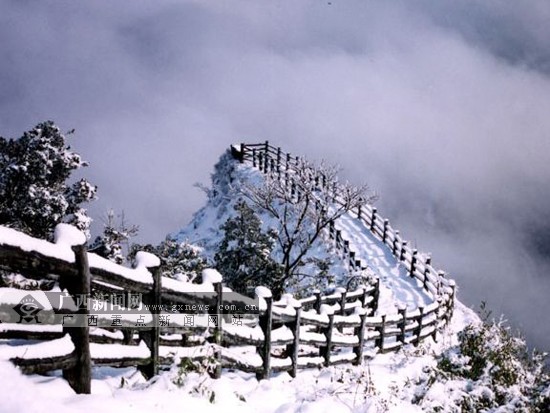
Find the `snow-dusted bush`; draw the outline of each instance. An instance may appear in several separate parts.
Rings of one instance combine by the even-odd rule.
[[[459,334],[459,345],[446,351],[439,359],[437,365],[425,368],[425,374],[417,383],[417,396],[415,401],[427,411],[451,411],[474,412],[486,411],[519,412],[550,412],[550,378],[544,369],[544,355],[539,353],[530,353],[523,339],[513,334],[503,321],[486,321],[481,323],[469,325]]]
[[[203,269],[208,268],[208,261],[202,254],[201,248],[187,242],[179,242],[169,236],[157,246],[147,245],[133,244],[131,249],[130,258],[131,260],[138,251],[145,251],[153,253],[161,259],[161,272],[162,276],[178,279],[184,281],[194,281],[199,280]]]
[[[189,394],[203,398],[207,398],[211,404],[215,402],[216,394],[212,387],[212,378],[218,366],[219,362],[216,358],[214,348],[211,347],[206,349],[205,356],[199,359],[181,358],[173,363],[170,373],[172,382],[178,387],[182,389]]]

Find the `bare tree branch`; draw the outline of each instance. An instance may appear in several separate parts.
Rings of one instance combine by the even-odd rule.
[[[280,289],[284,289],[284,283],[291,278],[304,277],[300,270],[305,265],[304,259],[313,244],[330,224],[348,212],[375,200],[376,196],[371,194],[367,185],[356,187],[346,182],[339,182],[337,176],[339,168],[323,162],[317,166],[303,159],[298,159],[295,166],[283,173],[276,171],[265,172],[264,181],[246,182],[241,186],[240,192],[257,210],[269,214],[277,224],[277,242],[281,250],[284,272],[280,278]]]

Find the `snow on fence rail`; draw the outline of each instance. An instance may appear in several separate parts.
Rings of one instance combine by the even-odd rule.
[[[93,328],[43,324],[25,324],[1,322],[4,309],[11,309],[18,303],[9,298],[15,289],[0,288],[0,339],[35,340],[40,342],[21,346],[5,346],[0,357],[9,359],[27,373],[40,373],[61,368],[70,385],[79,393],[90,393],[91,365],[138,366],[149,378],[157,373],[160,365],[188,353],[184,347],[202,345],[208,335],[215,356],[219,361],[218,376],[222,365],[255,372],[262,378],[269,377],[271,371],[289,370],[292,375],[300,368],[353,361],[359,364],[363,358],[363,346],[369,342],[382,351],[387,351],[385,342],[391,341],[392,333],[379,318],[366,316],[374,314],[372,294],[373,287],[362,287],[352,291],[340,289],[326,296],[318,292],[301,300],[295,300],[287,295],[274,303],[269,292],[261,294],[259,321],[256,326],[234,326],[227,322],[213,327],[204,322],[196,322],[191,326],[172,322],[168,328],[149,327]],[[71,227],[61,223],[55,243],[34,238],[12,229],[0,226],[0,268],[25,275],[30,278],[54,280],[73,297],[90,296],[92,291],[110,294],[125,291],[139,292],[144,303],[154,307],[148,312],[154,326],[158,326],[161,305],[168,302],[186,304],[215,303],[212,308],[220,308],[226,289],[222,287],[221,276],[212,277],[212,273],[203,274],[203,284],[184,283],[160,276],[160,261],[153,255],[141,252],[137,254],[137,264],[135,268],[122,267],[85,250],[85,238],[63,236],[75,230]],[[90,314],[90,307],[73,305],[57,310],[64,314],[69,312],[86,316]],[[239,355],[238,349],[244,346],[254,346],[258,354]],[[353,355],[331,354],[334,348],[353,348]],[[204,351],[193,353],[193,358],[204,358]],[[273,358],[272,353],[289,354],[283,358]],[[316,354],[298,357],[298,351]]]

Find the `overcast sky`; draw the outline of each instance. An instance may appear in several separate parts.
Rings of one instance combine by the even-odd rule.
[[[84,175],[99,186],[100,199],[88,208],[97,223],[108,208],[125,212],[127,220],[140,225],[142,241],[155,243],[186,224],[205,199],[193,183],[207,183],[214,163],[230,143],[269,141],[287,151],[343,165],[346,177],[356,183],[368,182],[380,195],[379,211],[423,251],[433,252],[434,263],[458,279],[461,299],[474,308],[484,299],[495,313],[504,312],[515,326],[521,326],[531,343],[550,351],[550,98],[550,3],[546,1],[445,0],[433,1],[162,1],[46,1],[0,0],[0,135],[16,138],[42,120],[52,119],[64,130],[77,129],[70,143],[90,164]]]

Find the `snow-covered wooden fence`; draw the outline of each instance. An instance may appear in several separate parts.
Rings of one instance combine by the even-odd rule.
[[[398,315],[382,315],[381,319],[370,325],[377,328],[378,334],[376,345],[381,351],[388,351],[410,341],[416,342],[429,335],[428,331],[435,331],[434,326],[443,326],[451,319],[454,307],[455,291],[455,281],[446,277],[444,271],[436,270],[432,265],[430,256],[418,253],[416,249],[412,248],[390,224],[389,220],[381,217],[376,208],[366,203],[359,206],[353,211],[358,219],[390,250],[397,260],[401,262],[411,277],[419,280],[424,290],[434,297],[433,303],[425,307],[420,306],[413,312],[406,313],[406,309],[400,309]],[[267,140],[265,143],[232,145],[231,149],[233,156],[241,162],[248,162],[264,173],[274,173],[280,179],[289,180],[291,191],[300,184],[293,181],[290,171],[296,171],[304,167],[305,163],[301,158],[282,151],[280,147],[271,146]],[[332,222],[329,228],[330,237],[334,240],[336,246],[346,254],[352,270],[367,268],[366,263],[362,263],[351,248],[348,240],[343,239],[341,231],[337,227],[337,223]],[[320,189],[330,194],[333,202],[341,204],[335,183],[312,170],[309,178]],[[378,298],[378,287],[372,291],[376,294],[375,302]]]
[[[375,326],[377,319],[368,322],[367,316],[374,313],[372,287],[362,287],[350,292],[341,288],[326,296],[316,291],[311,297],[295,300],[286,295],[278,302],[273,303],[270,296],[263,290],[258,325],[234,325],[223,322],[216,326],[199,321],[192,325],[174,321],[164,328],[159,328],[160,306],[167,303],[196,304],[204,303],[218,309],[227,288],[222,287],[221,278],[216,278],[211,272],[204,275],[202,284],[185,283],[161,276],[159,259],[147,253],[138,253],[136,268],[122,267],[85,250],[85,241],[74,228],[61,224],[54,243],[34,238],[9,228],[0,227],[0,268],[25,275],[30,278],[54,280],[73,297],[95,293],[116,294],[122,291],[141,293],[140,297],[150,308],[153,327],[110,327],[106,328],[66,327],[60,324],[12,323],[5,319],[6,310],[11,310],[19,303],[8,298],[18,289],[0,288],[0,339],[25,340],[39,340],[24,346],[12,346],[13,355],[0,355],[9,359],[27,373],[39,373],[61,369],[72,387],[79,393],[90,393],[91,366],[138,366],[149,378],[157,373],[159,366],[168,364],[177,357],[197,359],[212,357],[219,360],[217,376],[222,365],[256,373],[261,377],[268,377],[271,371],[289,370],[294,375],[299,368],[325,365],[351,360],[330,356],[331,350],[338,346],[353,347],[359,363],[362,359],[363,346],[370,323]],[[90,316],[90,306],[73,306],[72,310],[67,307],[56,309],[57,313]],[[255,346],[257,353],[243,355],[238,352],[242,346]],[[348,337],[340,339],[336,331],[346,326],[356,330],[347,333]],[[314,356],[298,357],[299,352],[313,351]],[[283,358],[271,357],[276,353],[289,355]],[[205,346],[206,337],[210,337],[210,344]],[[210,294],[201,299],[201,292]],[[333,311],[332,315],[323,315],[327,311]]]
[[[119,341],[109,334],[91,335],[88,326],[69,327],[40,325],[16,324],[0,323],[0,338],[39,339],[37,338],[60,340],[70,352],[59,354],[59,348],[45,346],[55,352],[51,354],[32,351],[22,357],[17,356],[10,359],[27,373],[42,372],[54,369],[63,369],[64,376],[78,393],[89,393],[92,358],[95,364],[120,366],[129,365],[140,365],[144,374],[150,377],[156,374],[160,363],[159,345],[162,341],[157,327],[161,303],[194,304],[203,303],[215,308],[222,299],[221,276],[217,279],[203,277],[203,285],[186,284],[161,276],[159,259],[150,253],[139,252],[136,257],[137,266],[132,269],[121,266],[86,251],[84,236],[74,228],[62,223],[56,230],[56,243],[33,238],[12,229],[0,227],[0,265],[2,269],[22,274],[30,278],[49,279],[58,282],[61,289],[66,289],[71,297],[86,297],[91,300],[91,291],[113,294],[130,291],[139,295],[139,299],[148,306],[152,327],[140,327],[138,337],[145,344],[139,352],[131,349],[110,356],[108,347],[101,349],[97,347],[97,358],[90,353],[90,342],[102,343]],[[90,314],[89,305],[80,305],[71,313],[86,316]],[[8,308],[18,303],[0,302],[0,306]],[[11,289],[0,289],[4,297],[8,297]],[[66,314],[72,312],[66,308],[59,308],[59,313]],[[222,337],[218,333],[219,327],[214,327],[214,337]],[[120,344],[133,341],[123,336]],[[201,292],[214,294],[214,299],[206,294],[201,296]],[[68,336],[73,345],[66,347]]]
[[[160,367],[180,358],[217,360],[217,368],[214,374],[219,376],[221,366],[236,368],[266,378],[274,371],[287,371],[294,376],[298,369],[348,363],[360,364],[365,358],[380,352],[394,351],[409,343],[417,344],[427,337],[434,337],[452,318],[455,293],[455,283],[432,267],[430,258],[409,247],[396,230],[371,205],[363,205],[356,210],[357,217],[382,241],[434,298],[433,303],[410,311],[401,307],[396,314],[377,314],[378,284],[363,286],[351,291],[341,288],[327,295],[319,292],[298,301],[287,294],[274,303],[269,291],[263,287],[255,289],[259,307],[259,321],[245,321],[240,325],[224,321],[214,326],[200,320],[190,326],[178,322],[159,328],[160,305],[168,303],[194,304],[207,303],[218,309],[227,289],[222,286],[222,279],[212,275],[203,277],[203,284],[185,283],[161,276],[160,261],[149,253],[138,253],[136,268],[124,268],[85,250],[85,239],[66,226],[61,226],[54,243],[30,237],[14,230],[0,226],[0,268],[22,274],[30,278],[51,279],[75,296],[97,291],[112,294],[128,291],[142,294],[143,302],[151,307],[152,327],[96,328],[2,322],[3,306],[10,308],[19,303],[9,301],[10,289],[0,289],[0,339],[34,340],[25,346],[9,346],[13,354],[0,354],[1,358],[8,358],[26,373],[38,373],[60,369],[76,392],[90,393],[91,366],[138,366],[149,377],[157,373]],[[301,160],[266,144],[232,146],[235,158],[249,162],[263,171],[283,172],[299,165]],[[336,246],[342,250],[353,270],[366,267],[356,256],[334,222],[330,230]],[[334,185],[321,176],[312,176],[325,191],[330,191]],[[86,316],[90,312],[88,307],[76,309],[76,313]],[[334,193],[334,200],[338,203],[338,194]],[[201,298],[200,292],[210,293]]]

